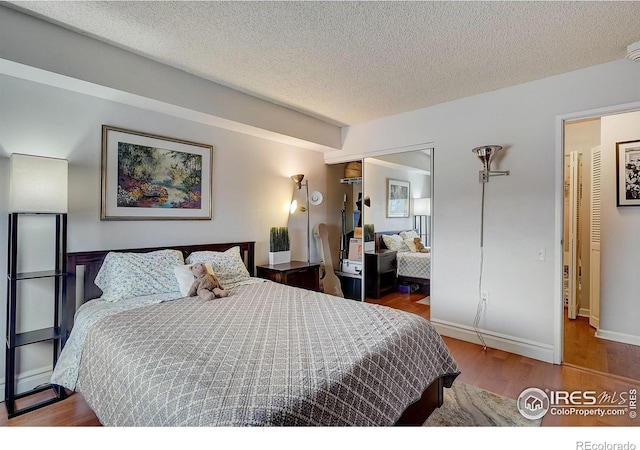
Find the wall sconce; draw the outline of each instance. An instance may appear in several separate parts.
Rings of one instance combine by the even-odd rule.
[[[502,148],[501,146],[493,145],[486,146],[478,147],[472,150],[480,160],[485,168],[479,172],[479,182],[484,184],[489,182],[489,178],[493,176],[509,175],[509,171],[491,171],[491,165],[492,161],[495,156]]]

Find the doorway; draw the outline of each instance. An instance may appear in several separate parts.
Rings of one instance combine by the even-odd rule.
[[[619,238],[607,233],[606,225],[611,225],[612,217],[621,214],[616,207],[615,196],[611,196],[611,189],[615,182],[615,171],[610,167],[615,159],[615,144],[611,138],[611,129],[618,119],[623,124],[627,114],[640,114],[630,109],[567,119],[563,121],[563,210],[562,281],[562,363],[633,380],[640,380],[640,345],[616,330],[619,320],[611,318],[616,314],[620,315],[621,307],[613,304],[619,299],[609,291],[601,297],[601,240],[603,248]],[[605,331],[601,329],[600,310],[609,313]],[[602,216],[604,210],[609,217]]]

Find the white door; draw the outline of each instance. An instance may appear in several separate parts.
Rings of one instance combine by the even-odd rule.
[[[569,201],[568,209],[569,247],[568,251],[569,255],[568,266],[568,315],[569,319],[576,319],[578,311],[577,292],[578,258],[578,236],[579,192],[579,166],[580,158],[578,152],[571,152],[569,155]]]
[[[590,232],[590,282],[589,297],[590,311],[589,322],[592,327],[599,328],[600,290],[600,237],[601,223],[600,219],[601,213],[601,148],[599,146],[592,149],[591,156],[592,175],[591,190],[591,209]]]

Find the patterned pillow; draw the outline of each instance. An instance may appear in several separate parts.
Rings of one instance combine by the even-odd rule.
[[[240,253],[240,248],[236,246],[229,249],[223,252],[207,251],[200,251],[192,253],[186,259],[186,264],[193,264],[199,262],[211,265],[216,276],[219,282],[224,289],[229,289],[243,282],[252,279],[244,263]]]
[[[415,230],[410,230],[408,231],[403,231],[399,233],[403,240],[408,240],[408,239],[412,240],[417,237],[419,237],[419,236]]]
[[[102,298],[107,301],[113,302],[129,298],[147,295],[170,292],[179,292],[179,287],[174,272],[174,266],[184,264],[183,254],[177,250],[161,250],[156,252],[140,253],[112,252],[107,254],[101,267],[95,279],[95,283],[103,292]]]
[[[382,237],[386,247],[391,250],[394,250],[398,252],[405,252],[409,251],[409,249],[400,235],[395,234],[393,235],[383,235]]]
[[[416,244],[413,239],[404,239],[404,243],[406,244],[409,249],[410,252],[417,252],[417,249]]]

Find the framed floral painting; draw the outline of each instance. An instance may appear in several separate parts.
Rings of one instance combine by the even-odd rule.
[[[103,125],[102,130],[102,187],[101,220],[209,220],[212,216],[212,169],[213,147],[209,145]]]

